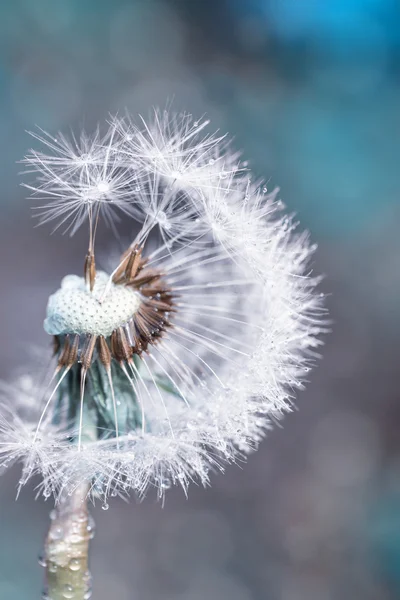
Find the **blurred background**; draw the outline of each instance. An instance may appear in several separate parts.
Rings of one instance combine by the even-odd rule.
[[[230,132],[256,172],[281,188],[281,198],[319,245],[314,269],[327,275],[323,284],[334,325],[323,352],[324,357],[297,402],[298,410],[286,418],[281,429],[274,430],[245,465],[229,467],[225,475],[214,476],[211,489],[191,487],[188,501],[178,489],[169,491],[164,509],[151,496],[141,504],[113,500],[107,513],[96,507],[93,512],[98,527],[91,557],[95,600],[367,600],[400,598],[400,181],[398,165],[400,153],[400,4],[393,0],[15,0],[0,3],[0,262],[1,292],[0,377],[7,378],[25,361],[31,344],[47,344],[42,325],[47,298],[66,272],[81,272],[86,240],[85,232],[72,239],[34,228],[17,164],[33,143],[25,131],[38,125],[51,132],[86,127],[89,131],[110,112],[126,110],[147,115],[150,107],[172,101],[176,110],[184,109],[199,116],[206,112],[216,128]],[[47,527],[50,502],[34,501],[34,488],[26,489],[15,503],[19,469],[12,469],[0,479],[0,597],[9,600],[39,599],[43,574],[36,561]]]

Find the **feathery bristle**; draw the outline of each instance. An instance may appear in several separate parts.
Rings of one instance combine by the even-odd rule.
[[[315,247],[310,245],[306,234],[297,233],[294,221],[283,213],[277,190],[267,191],[264,182],[255,181],[225,135],[206,134],[207,120],[194,121],[191,116],[155,111],[151,120],[134,124],[131,119],[112,118],[106,136],[81,134],[80,140],[34,134],[53,154],[32,151],[25,161],[30,172],[38,173],[40,179],[30,189],[48,202],[41,209],[41,222],[53,221],[74,231],[88,218],[89,222],[89,249],[84,278],[68,275],[49,300],[45,329],[54,336],[55,376],[37,406],[36,427],[16,414],[0,423],[0,452],[4,464],[11,460],[24,461],[24,482],[35,472],[43,473],[42,491],[59,496],[86,481],[92,497],[135,492],[141,497],[153,485],[161,497],[174,482],[186,489],[193,479],[207,485],[210,469],[223,470],[224,463],[234,461],[253,451],[273,422],[291,409],[295,394],[316,358],[320,334],[327,329],[322,295],[314,291],[320,279],[311,274],[309,263]],[[141,228],[110,274],[95,269],[94,252],[97,223],[101,215],[113,223],[114,207],[141,224]]]

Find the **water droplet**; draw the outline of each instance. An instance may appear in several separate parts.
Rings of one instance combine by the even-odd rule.
[[[76,558],[72,558],[69,563],[69,565],[68,565],[70,570],[76,572],[74,571],[79,571],[81,568],[81,562],[80,560]]]
[[[76,533],[72,533],[69,537],[70,543],[75,544],[79,544],[82,540],[82,539],[81,535]]]
[[[106,511],[106,509],[107,511],[109,507],[108,503],[104,503],[102,506],[102,509]]]
[[[78,514],[77,519],[79,523],[83,523],[87,520],[87,516],[84,511]]]
[[[54,540],[58,540],[62,538],[64,534],[63,528],[61,527],[56,527],[50,530],[50,538]]]
[[[46,567],[46,558],[44,553],[40,553],[38,556],[38,564],[42,567]]]
[[[63,593],[63,597],[68,599],[73,598],[74,594],[74,590],[72,586],[68,584],[67,583],[64,587]]]
[[[51,573],[56,573],[58,568],[56,564],[54,562],[50,562],[48,566],[48,571]]]
[[[160,210],[157,214],[156,219],[159,226],[167,230],[171,229],[171,225],[168,221],[168,218],[165,212]]]

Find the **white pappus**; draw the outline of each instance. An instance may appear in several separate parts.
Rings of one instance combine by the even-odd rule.
[[[26,158],[27,171],[37,173],[37,183],[28,186],[41,201],[40,219],[73,232],[88,219],[89,242],[84,279],[71,274],[63,279],[60,289],[49,298],[45,328],[54,338],[54,373],[46,388],[23,393],[30,401],[15,403],[19,392],[8,387],[3,397],[8,408],[0,422],[0,453],[4,465],[19,459],[24,463],[21,485],[37,472],[42,475],[41,491],[57,498],[85,483],[91,498],[134,492],[141,496],[153,485],[161,496],[175,482],[186,490],[191,480],[207,484],[210,470],[219,469],[254,450],[274,421],[291,409],[294,395],[318,355],[319,337],[326,325],[322,294],[315,292],[319,279],[311,273],[309,262],[315,247],[309,244],[307,235],[296,231],[296,223],[282,212],[283,206],[277,198],[277,190],[268,193],[263,182],[256,182],[225,136],[206,134],[207,121],[156,110],[149,121],[112,117],[106,134],[68,139],[61,135],[33,134],[46,147],[42,152],[32,151]],[[103,215],[111,224],[118,209],[121,217],[135,220],[141,228],[111,273],[96,270],[95,245],[98,218]],[[25,418],[24,404],[29,405],[29,418]]]

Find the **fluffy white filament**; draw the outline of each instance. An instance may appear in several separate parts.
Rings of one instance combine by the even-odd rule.
[[[92,199],[110,219],[113,205],[143,224],[141,239],[146,239],[152,229],[159,231],[161,242],[149,254],[149,265],[162,269],[169,286],[179,295],[174,325],[157,345],[151,346],[141,360],[140,369],[125,372],[144,416],[142,427],[123,434],[85,442],[81,449],[67,442],[72,430],[44,421],[37,440],[32,443],[32,427],[14,412],[0,422],[0,451],[6,463],[20,458],[25,464],[23,481],[34,472],[42,473],[44,495],[72,490],[83,481],[90,481],[92,497],[124,494],[133,489],[140,497],[153,485],[161,496],[174,482],[186,489],[192,479],[207,485],[210,469],[218,469],[255,449],[272,422],[291,409],[294,390],[300,387],[317,354],[318,336],[324,328],[322,298],[314,289],[319,280],[310,274],[309,260],[315,248],[308,243],[308,236],[298,232],[291,218],[281,213],[283,206],[276,198],[277,190],[268,193],[263,183],[256,182],[223,136],[205,135],[207,121],[194,122],[190,115],[171,115],[156,111],[149,123],[133,124],[131,120],[113,119],[105,138],[82,136],[79,143],[58,136],[56,141],[45,135],[37,136],[54,154],[33,153],[25,159],[31,170],[39,172],[39,183],[30,189],[50,201],[41,210],[41,221],[68,222],[74,231],[88,215],[88,188],[98,187]],[[42,411],[45,398],[37,400],[38,416]],[[171,391],[157,383],[166,380]],[[99,190],[100,176],[107,189]]]

